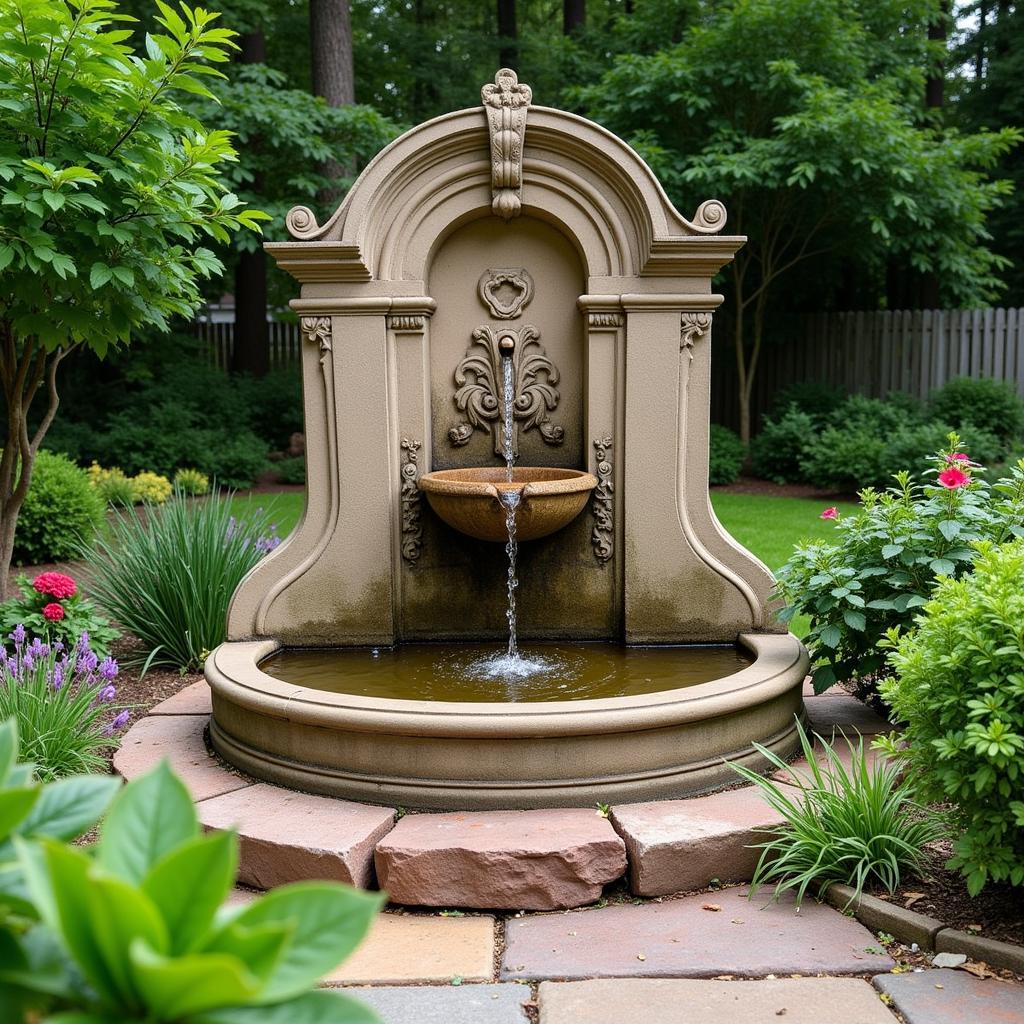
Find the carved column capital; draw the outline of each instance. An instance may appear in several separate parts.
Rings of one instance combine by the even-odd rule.
[[[390,314],[387,319],[387,326],[391,329],[396,331],[411,332],[418,332],[423,330],[425,325],[425,316],[418,314]]]
[[[494,83],[484,85],[481,90],[481,97],[488,120],[492,171],[492,211],[506,221],[520,214],[521,210],[523,150],[528,108],[532,99],[531,87],[519,83],[516,71],[504,68],[497,72]]]
[[[710,330],[712,321],[712,313],[704,311],[688,311],[681,314],[680,348],[686,350],[692,361],[693,355],[693,347],[697,339],[706,336]]]
[[[300,321],[300,331],[306,340],[319,346],[321,355],[320,360],[322,365],[326,357],[332,350],[332,329],[331,318],[327,316],[301,316]]]

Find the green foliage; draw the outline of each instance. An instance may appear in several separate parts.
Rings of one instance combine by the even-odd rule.
[[[930,395],[929,408],[933,417],[965,431],[970,424],[995,436],[1004,447],[1018,440],[1024,432],[1024,402],[1017,395],[1013,383],[994,379],[961,377],[952,379]]]
[[[971,471],[969,484],[951,489],[936,483],[913,485],[906,471],[900,474],[896,485],[881,493],[869,488],[860,493],[861,508],[855,515],[844,517],[836,524],[840,535],[834,543],[820,542],[799,546],[777,575],[779,588],[787,606],[782,614],[784,622],[799,614],[811,617],[805,641],[811,651],[814,688],[819,693],[840,679],[867,678],[886,671],[886,659],[878,644],[884,636],[907,631],[940,577],[958,577],[970,570],[974,553],[972,543],[981,540],[1002,541],[1024,534],[1024,460],[1004,480],[991,487]],[[971,464],[949,458],[963,446],[954,434],[948,447],[933,460],[933,476],[954,466],[972,470]]]
[[[62,455],[44,451],[37,453],[30,486],[18,519],[15,539],[14,558],[21,564],[35,564],[72,559],[82,543],[90,540],[104,520],[104,503],[90,484],[88,474]]]
[[[94,460],[88,470],[91,484],[104,502],[108,505],[116,507],[128,507],[135,503],[136,497],[136,491],[133,481],[118,467],[103,468]]]
[[[274,471],[282,484],[306,484],[306,461],[304,456],[296,456],[280,460],[273,464]]]
[[[779,483],[801,482],[804,478],[801,462],[809,440],[815,436],[816,428],[815,421],[810,414],[792,402],[778,420],[766,417],[760,432],[751,442],[752,469],[756,476]]]
[[[926,799],[952,803],[959,832],[950,866],[965,874],[969,893],[976,895],[989,880],[1024,884],[1024,541],[1017,540],[1000,547],[990,542],[978,543],[973,571],[957,579],[941,579],[910,631],[889,631],[890,665],[897,675],[883,684],[882,694],[906,726],[897,748]]]
[[[20,575],[17,582],[20,595],[0,604],[0,633],[8,634],[20,624],[26,629],[30,638],[35,637],[50,644],[60,641],[70,651],[83,633],[88,634],[92,651],[101,657],[106,656],[113,641],[120,637],[120,632],[112,627],[108,619],[101,615],[94,603],[77,591],[70,597],[57,599],[51,594],[38,592],[26,576]],[[64,616],[57,620],[48,619],[43,613],[43,608],[59,600]]]
[[[710,429],[709,480],[710,485],[726,485],[735,481],[740,474],[745,456],[745,449],[737,434],[725,427],[714,423]]]
[[[31,767],[14,764],[17,732],[10,722],[0,728],[0,933],[5,955],[0,981],[0,1003],[17,1011],[14,1021],[37,1019],[37,1014],[63,1010],[47,1020],[96,1024],[257,1024],[278,1019],[293,1024],[375,1024],[376,1015],[345,994],[309,990],[361,942],[382,898],[330,883],[305,883],[282,887],[241,907],[221,907],[234,882],[238,843],[234,832],[202,833],[190,794],[165,763],[117,792],[118,782],[110,777],[75,778],[43,788],[32,780]],[[92,826],[109,804],[110,810],[92,854],[66,842]]]
[[[771,408],[774,416],[780,418],[794,406],[801,412],[807,414],[816,425],[822,425],[849,396],[843,388],[818,381],[811,380],[794,382],[780,389],[773,395]]]
[[[753,744],[762,756],[784,773],[783,779],[763,776],[741,765],[730,765],[743,779],[759,788],[767,803],[784,818],[784,824],[768,830],[772,837],[760,845],[762,853],[751,884],[751,894],[761,885],[775,882],[774,897],[794,889],[798,906],[809,889],[814,896],[833,882],[850,885],[858,898],[867,882],[876,882],[893,894],[905,872],[920,869],[924,845],[942,836],[939,822],[916,804],[913,789],[901,776],[899,766],[882,758],[866,758],[862,738],[855,745],[846,739],[850,757],[849,768],[831,745],[817,736],[825,757],[819,762],[807,735],[798,719],[797,726],[808,771],[796,769],[759,744]]]
[[[221,493],[215,490],[207,500],[193,501],[179,493],[157,511],[141,516],[132,508],[117,517],[88,553],[95,599],[122,625],[142,640],[149,664],[162,664],[189,670],[200,669],[208,653],[225,639],[228,603],[241,578],[279,541],[268,516],[259,509],[245,522],[236,521]]]
[[[182,493],[189,496],[202,496],[208,493],[210,484],[207,476],[198,470],[191,468],[178,469],[174,477],[173,486]]]

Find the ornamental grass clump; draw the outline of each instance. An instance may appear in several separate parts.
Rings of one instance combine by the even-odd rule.
[[[84,632],[77,642],[67,647],[60,640],[47,644],[36,638],[29,641],[23,626],[17,626],[9,636],[13,647],[5,649],[0,667],[0,720],[15,719],[18,728],[21,760],[33,763],[40,780],[52,780],[75,774],[106,771],[106,762],[101,753],[116,742],[114,737],[125,727],[131,714],[124,708],[115,714],[117,662],[109,656],[101,659],[90,645],[88,634]]]
[[[146,509],[144,515],[131,508],[118,515],[85,555],[89,561],[92,589],[99,603],[124,627],[143,641],[145,665],[166,665],[185,670],[200,669],[209,651],[225,640],[228,603],[240,580],[281,541],[268,515],[260,508],[243,521],[232,515],[228,495],[215,491],[207,500],[195,501],[178,491],[163,507]]]
[[[771,751],[755,743],[755,748],[775,767],[785,772],[784,779],[766,778],[739,764],[730,765],[744,779],[760,789],[767,803],[785,819],[783,824],[765,831],[772,837],[758,847],[763,850],[751,884],[751,895],[761,886],[774,883],[774,898],[794,889],[798,906],[810,888],[814,896],[832,883],[848,884],[858,897],[870,882],[894,893],[904,874],[922,868],[925,845],[941,837],[943,828],[935,816],[917,804],[912,786],[901,775],[897,765],[880,756],[873,761],[865,755],[862,738],[855,744],[846,739],[851,760],[848,767],[832,746],[816,736],[823,748],[824,762],[817,761],[810,738],[797,722],[800,741],[808,768],[804,770],[788,765]]]
[[[965,875],[969,894],[976,895],[990,880],[1024,887],[1024,541],[1018,540],[998,548],[990,543],[978,544],[973,571],[960,579],[941,580],[910,632],[889,634],[890,662],[897,676],[883,684],[882,694],[905,725],[904,733],[885,742],[915,779],[924,798],[953,804],[952,821],[958,832],[949,866]]]

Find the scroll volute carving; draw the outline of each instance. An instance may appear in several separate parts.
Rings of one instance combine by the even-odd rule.
[[[528,108],[532,98],[532,91],[529,86],[519,83],[516,72],[505,67],[497,72],[494,83],[484,85],[480,92],[488,120],[492,168],[492,211],[506,221],[518,215],[521,211],[523,150]]]

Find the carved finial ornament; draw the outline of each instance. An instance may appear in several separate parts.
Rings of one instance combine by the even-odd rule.
[[[519,82],[515,71],[504,68],[497,71],[494,84],[485,84],[480,91],[488,120],[492,168],[492,211],[507,221],[521,212],[523,150],[528,108],[532,98],[532,88]]]

